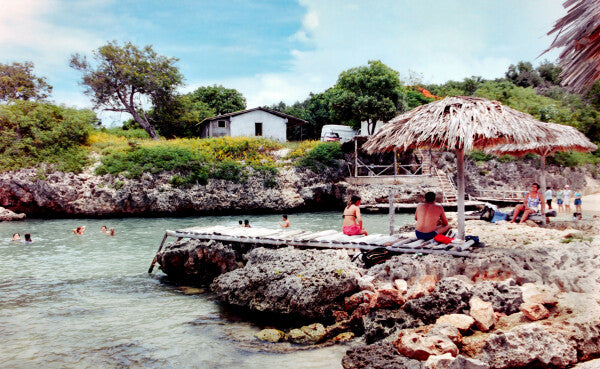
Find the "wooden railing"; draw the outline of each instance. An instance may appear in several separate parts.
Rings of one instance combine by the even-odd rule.
[[[495,190],[491,189],[489,190],[485,189],[481,190],[481,189],[477,191],[477,197],[482,198],[486,198],[502,200],[519,200],[523,199],[524,195],[524,191],[510,190]]]
[[[385,165],[365,164],[361,159],[356,159],[355,162],[354,169],[350,163],[348,166],[349,172],[356,177],[366,177],[387,175],[398,176],[407,176],[422,175],[423,167],[421,164],[404,164],[394,163]]]

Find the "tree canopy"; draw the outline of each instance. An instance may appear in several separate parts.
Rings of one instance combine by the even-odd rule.
[[[344,71],[339,75],[337,83],[333,86],[331,108],[337,118],[350,123],[355,126],[359,125],[361,121],[366,121],[368,125],[368,133],[372,134],[378,120],[385,122],[389,120],[399,113],[405,111],[407,107],[406,93],[400,80],[398,72],[387,66],[380,61],[369,61],[367,66],[361,66]]]
[[[23,100],[42,100],[48,97],[52,90],[52,86],[46,83],[46,78],[37,76],[33,74],[34,64],[30,62],[21,63],[15,62],[11,64],[4,64],[0,63],[0,101],[7,101],[12,99]]]
[[[82,84],[86,87],[85,93],[91,97],[96,108],[102,108],[107,111],[124,112],[131,114],[134,120],[154,139],[158,138],[155,128],[149,121],[143,109],[143,103],[146,99],[153,103],[161,103],[169,100],[176,87],[182,84],[183,78],[175,64],[177,58],[170,58],[157,54],[149,44],[141,49],[129,42],[121,46],[114,41],[100,47],[92,53],[95,65],[90,64],[85,56],[76,54],[71,57],[70,65],[83,73]]]
[[[235,89],[226,88],[221,85],[215,85],[211,86],[206,86],[200,87],[191,93],[190,94],[190,98],[195,101],[201,101],[203,102],[213,109],[215,115],[225,114],[246,109],[246,100],[242,94]]]

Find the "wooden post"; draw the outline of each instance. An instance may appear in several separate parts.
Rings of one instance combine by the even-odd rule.
[[[465,202],[464,198],[465,194],[464,152],[464,147],[456,150],[457,164],[457,182],[458,188],[457,207],[458,229],[458,238],[464,241],[465,233]]]
[[[149,268],[148,272],[149,274],[152,273],[154,266],[157,260],[157,259],[156,255],[160,252],[168,236],[168,235],[166,232],[161,243],[153,260]]]
[[[354,177],[358,177],[358,145],[357,141],[358,141],[356,137],[354,138],[355,144],[355,164],[354,173]]]
[[[540,180],[541,188],[540,188],[542,195],[544,203],[546,202],[545,195],[546,188],[545,167],[545,162],[546,156],[541,154],[540,159],[540,171],[541,169]],[[546,226],[546,217],[545,212],[549,210],[547,208],[542,214],[542,224]],[[545,204],[544,204],[543,208],[545,209]]]
[[[394,216],[395,212],[394,205],[394,192],[392,188],[390,188],[388,193],[389,201],[389,227],[390,235],[394,235]]]
[[[395,146],[393,150],[394,160],[394,177],[396,177],[397,173],[397,154]]]

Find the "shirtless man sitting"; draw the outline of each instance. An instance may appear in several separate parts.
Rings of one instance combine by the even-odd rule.
[[[435,203],[436,194],[432,192],[427,192],[425,195],[425,202],[418,205],[416,210],[415,217],[416,222],[415,233],[417,238],[423,240],[429,240],[434,238],[438,234],[445,234],[450,228],[443,207]]]

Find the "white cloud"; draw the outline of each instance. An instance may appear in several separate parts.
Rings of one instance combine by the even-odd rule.
[[[503,4],[486,2],[477,6],[465,1],[409,2],[386,1],[372,2],[300,0],[306,11],[301,27],[289,40],[307,43],[313,47],[307,50],[291,50],[291,70],[281,73],[268,73],[218,82],[225,85],[237,88],[247,97],[250,107],[276,103],[282,100],[289,104],[306,98],[310,92],[320,92],[333,85],[341,71],[378,59],[403,74],[411,70],[422,74],[426,83],[442,83],[450,79],[459,80],[475,75],[490,78],[502,77],[508,66],[521,60],[536,62],[535,58],[552,42],[545,34],[564,11],[561,6],[562,0],[535,0],[523,5],[517,0],[510,0]],[[553,61],[557,54],[553,53],[545,57]]]

